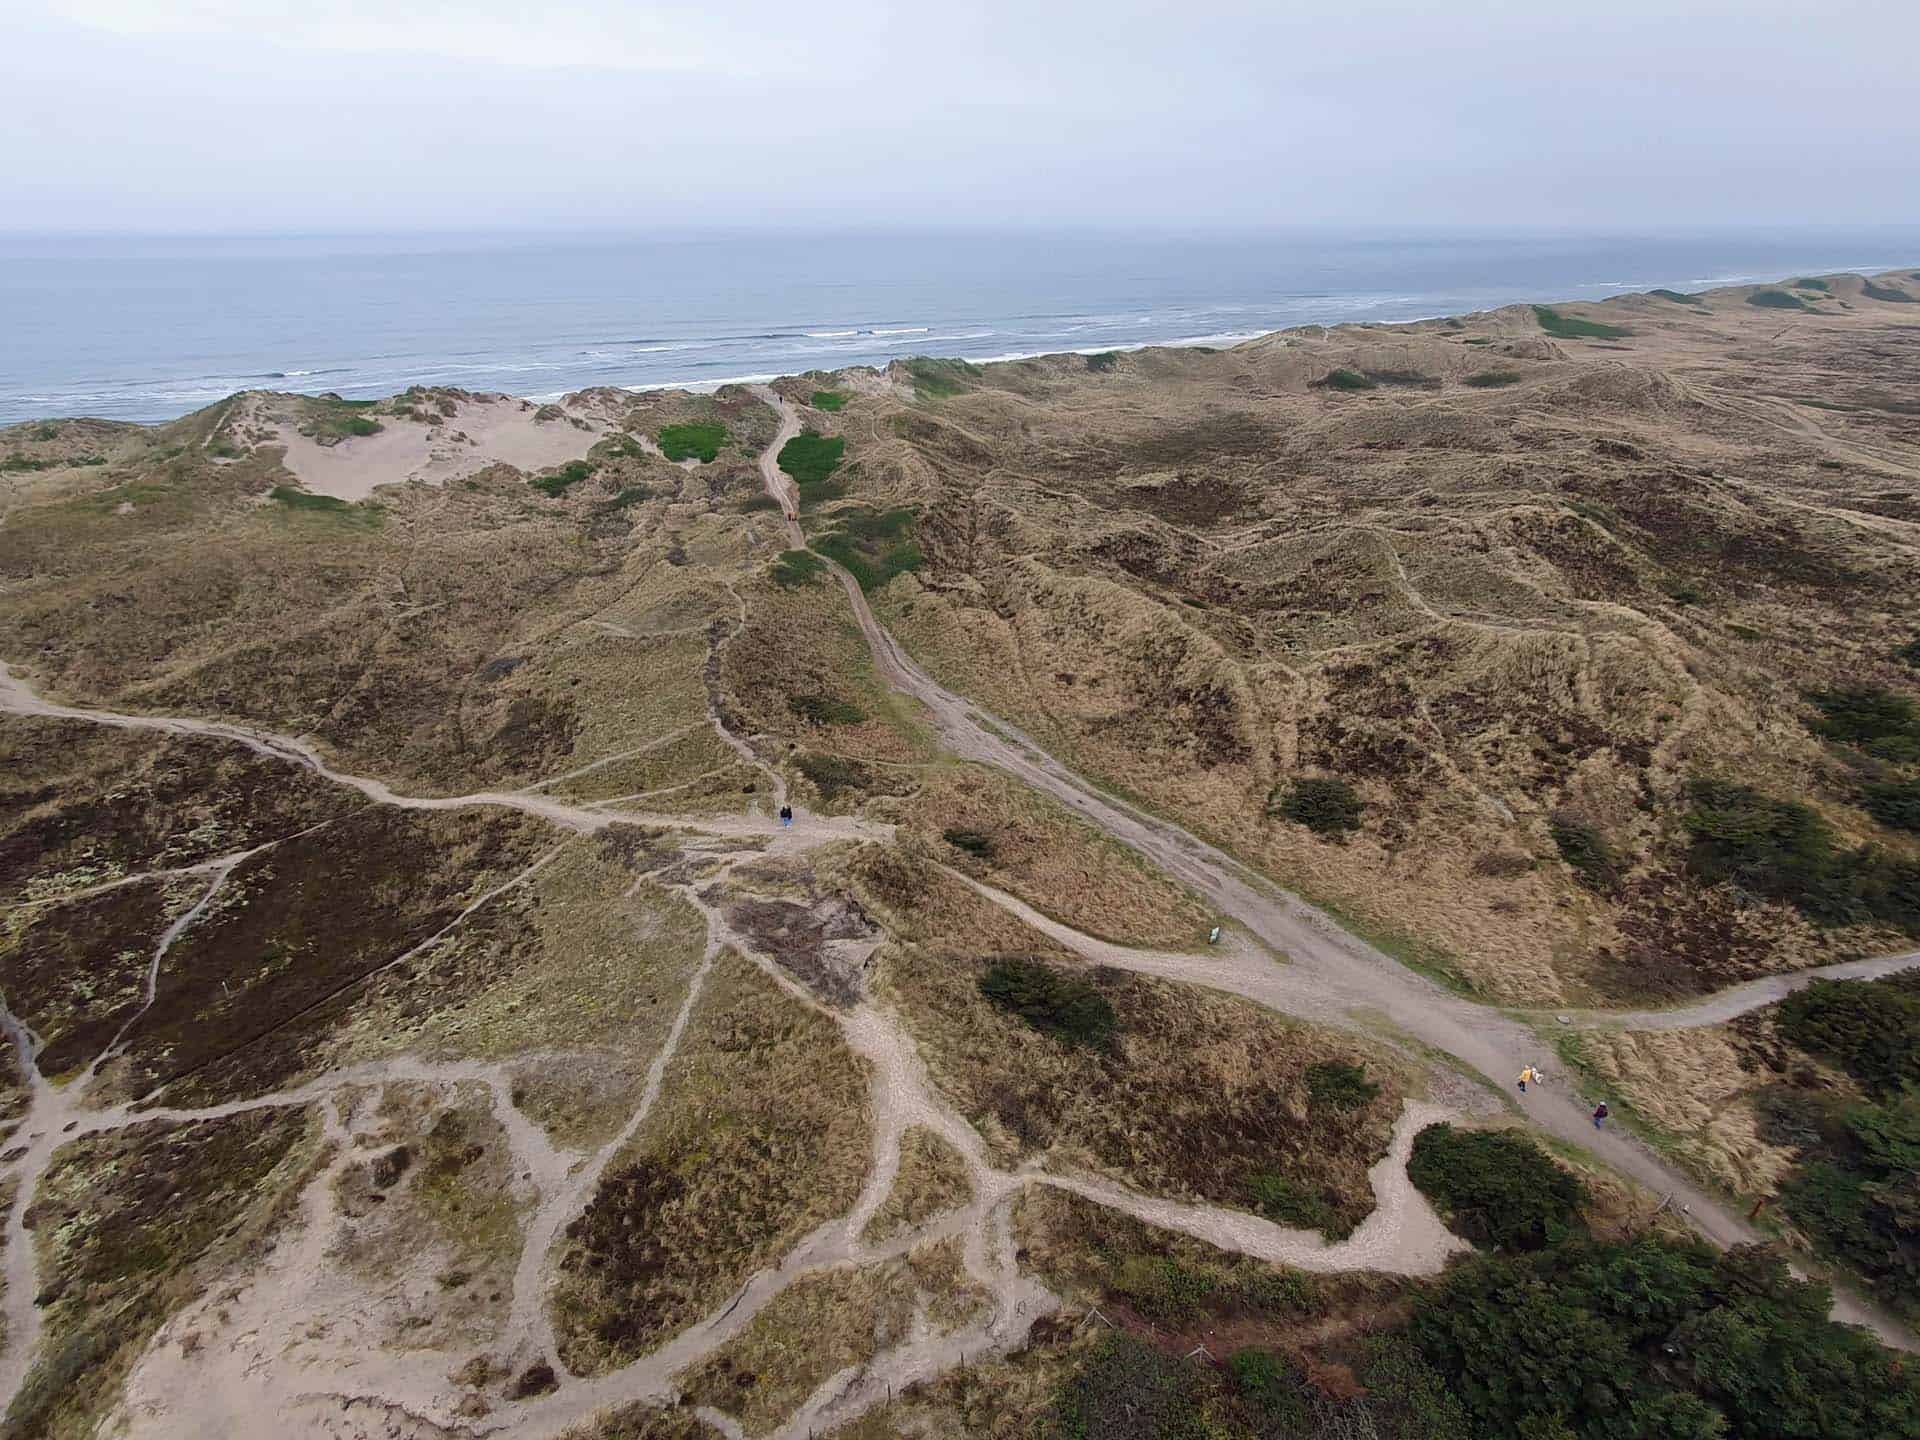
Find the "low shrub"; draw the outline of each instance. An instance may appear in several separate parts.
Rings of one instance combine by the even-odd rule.
[[[1338,777],[1305,777],[1295,781],[1284,798],[1269,797],[1269,810],[1328,839],[1341,840],[1358,827],[1366,806],[1349,784]]]
[[[789,712],[811,724],[828,725],[847,725],[860,723],[866,719],[866,712],[852,703],[824,694],[789,695],[787,702]]]
[[[1473,388],[1500,388],[1519,383],[1524,377],[1520,372],[1511,370],[1484,371],[1464,377],[1463,383]]]
[[[1587,1195],[1584,1184],[1553,1161],[1533,1140],[1515,1131],[1458,1131],[1445,1122],[1427,1127],[1416,1137],[1407,1169],[1410,1180],[1436,1205],[1452,1229],[1477,1245],[1514,1250],[1536,1250],[1579,1232]]]
[[[1097,1049],[1108,1049],[1118,1025],[1113,1006],[1084,979],[1033,959],[1012,958],[996,962],[977,980],[979,992],[991,1002],[1018,1015],[1029,1026],[1069,1045]]]
[[[1198,1392],[1197,1370],[1130,1335],[1114,1334],[1102,1340],[1060,1384],[1038,1428],[1045,1440],[1205,1440],[1209,1433]]]
[[[775,561],[770,571],[770,581],[782,588],[796,588],[810,583],[826,570],[825,562],[809,550],[797,549],[783,552]]]
[[[1756,291],[1748,297],[1748,304],[1759,308],[1803,310],[1809,308],[1805,302],[1788,291],[1776,288],[1769,288]]]
[[[1863,795],[1863,807],[1877,820],[1887,827],[1920,833],[1920,778],[1899,782],[1875,783],[1866,786]]]
[[[272,499],[292,509],[332,513],[342,513],[351,511],[353,507],[350,502],[333,496],[312,493],[282,485],[274,487],[269,493]]]
[[[644,485],[632,485],[623,487],[612,497],[603,503],[601,509],[608,511],[619,511],[641,503],[653,497],[653,491]]]
[[[729,440],[725,425],[715,422],[692,422],[661,427],[656,437],[662,453],[670,461],[678,462],[697,457],[702,463],[712,463]]]
[[[905,367],[914,385],[917,397],[923,399],[949,398],[971,388],[983,373],[980,368],[963,360],[914,357],[906,362]]]
[[[981,831],[957,827],[944,829],[943,837],[947,844],[965,853],[983,861],[991,862],[996,857],[997,849],[993,836]]]
[[[1362,373],[1346,368],[1340,368],[1332,371],[1320,379],[1309,383],[1313,388],[1324,388],[1345,391],[1362,391],[1376,388],[1375,382]]]
[[[1920,982],[1908,974],[1873,981],[1817,980],[1786,998],[1777,1011],[1776,1025],[1780,1035],[1801,1048],[1832,1063],[1873,1092],[1888,1093],[1906,1085],[1920,1085]]]
[[[595,462],[581,459],[569,462],[551,473],[534,479],[529,482],[532,487],[551,497],[557,497],[570,487],[591,477],[597,469]]]
[[[1330,1238],[1339,1239],[1351,1232],[1351,1227],[1321,1191],[1312,1186],[1283,1176],[1260,1172],[1248,1176],[1248,1188],[1253,1208],[1267,1218],[1281,1224],[1317,1231]]]
[[[1549,307],[1536,305],[1532,309],[1538,323],[1545,332],[1557,338],[1625,338],[1633,332],[1625,328],[1564,315]]]
[[[1087,370],[1096,373],[1107,373],[1116,369],[1119,358],[1118,352],[1110,351],[1087,355],[1085,361]]]
[[[1258,1427],[1259,1435],[1307,1434],[1311,1418],[1304,1394],[1305,1374],[1295,1362],[1270,1350],[1249,1348],[1232,1352],[1225,1365],[1238,1403]]]
[[[817,390],[810,395],[809,403],[812,408],[829,413],[837,412],[843,409],[849,397],[841,392],[830,390]]]
[[[1581,884],[1599,893],[1610,893],[1618,883],[1617,865],[1609,846],[1596,828],[1584,820],[1566,812],[1556,812],[1549,821],[1550,834],[1562,858],[1575,872]]]
[[[1894,656],[1916,669],[1920,669],[1920,636],[1897,648]]]
[[[1920,303],[1920,299],[1905,291],[1893,287],[1883,286],[1871,281],[1864,281],[1863,286],[1863,293],[1867,298],[1885,303],[1894,303],[1909,304]]]
[[[816,787],[824,800],[831,801],[846,791],[865,789],[868,777],[865,767],[846,757],[821,753],[807,753],[796,760],[797,769]]]
[[[1807,697],[1821,716],[1810,727],[1822,737],[1867,748],[1884,739],[1920,736],[1920,720],[1911,699],[1874,684],[1853,684],[1809,693]]]
[[[1658,288],[1647,292],[1651,295],[1676,304],[1689,305],[1696,305],[1700,303],[1699,297],[1668,289]]]
[[[1380,1086],[1368,1080],[1364,1068],[1344,1061],[1324,1061],[1309,1065],[1304,1073],[1310,1101],[1314,1106],[1341,1112],[1363,1108],[1374,1101],[1380,1093]]]

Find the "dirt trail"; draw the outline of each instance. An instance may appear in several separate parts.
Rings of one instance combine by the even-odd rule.
[[[1229,961],[1251,973],[1264,968],[1284,975],[1290,1000],[1282,1007],[1359,1024],[1382,1021],[1465,1064],[1506,1091],[1512,1074],[1550,1047],[1525,1022],[1458,995],[1409,970],[1328,917],[1183,828],[1104,794],[1056,761],[1032,737],[932,680],[875,619],[858,584],[840,567],[833,565],[886,685],[919,701],[943,747],[964,759],[995,766],[1055,799],[1186,885],[1293,962],[1282,971],[1263,960]],[[1512,1097],[1532,1122],[1591,1153],[1618,1172],[1659,1193],[1669,1194],[1702,1234],[1723,1247],[1763,1239],[1749,1224],[1620,1128],[1595,1130],[1585,1100],[1556,1086]],[[1897,1320],[1847,1292],[1836,1290],[1835,1318],[1870,1327],[1889,1346],[1920,1351],[1920,1339]],[[798,423],[792,407],[774,396],[785,425]],[[785,497],[763,464],[771,493]]]
[[[1569,1013],[1570,1022],[1577,1028],[1612,1028],[1636,1030],[1660,1030],[1690,1028],[1718,1024],[1775,1003],[1818,980],[1875,979],[1920,967],[1920,950],[1847,962],[1800,971],[1769,976],[1727,988],[1686,1005],[1663,1009],[1627,1011],[1582,1011]]]

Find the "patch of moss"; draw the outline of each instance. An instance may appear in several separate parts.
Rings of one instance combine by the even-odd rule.
[[[666,458],[675,463],[696,457],[703,463],[712,463],[729,440],[726,426],[716,422],[692,422],[661,427],[657,434],[657,442]]]
[[[810,395],[809,403],[812,408],[829,413],[837,412],[843,409],[849,397],[845,393],[832,390],[817,390]]]

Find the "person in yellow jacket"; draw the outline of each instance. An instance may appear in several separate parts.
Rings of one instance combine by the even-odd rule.
[[[1518,1089],[1524,1094],[1527,1090],[1530,1082],[1536,1083],[1541,1079],[1538,1071],[1530,1065],[1522,1069],[1518,1078]]]

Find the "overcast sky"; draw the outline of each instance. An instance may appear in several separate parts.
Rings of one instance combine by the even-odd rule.
[[[1141,223],[1182,228],[1307,225],[1474,226],[1639,230],[1738,223],[1851,225],[1920,220],[1920,9],[1915,0],[1528,0],[1371,0],[1147,3],[1143,0],[947,0],[941,4],[740,0],[0,0],[0,228],[15,230],[257,231],[740,225]]]

